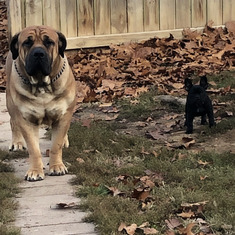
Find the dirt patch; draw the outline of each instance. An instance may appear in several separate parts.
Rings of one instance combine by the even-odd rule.
[[[216,128],[210,129],[207,125],[201,126],[199,117],[195,118],[194,123],[194,133],[189,135],[185,133],[186,129],[184,125],[185,120],[184,107],[185,99],[183,98],[167,96],[159,96],[155,98],[162,103],[163,100],[162,106],[154,108],[149,115],[148,115],[142,120],[139,119],[131,121],[130,118],[122,118],[120,112],[118,105],[110,103],[105,106],[101,104],[85,105],[80,107],[74,117],[74,121],[80,121],[83,126],[89,127],[92,122],[97,122],[101,120],[115,123],[118,127],[117,132],[128,135],[137,136],[144,136],[152,140],[158,147],[166,146],[173,149],[181,149],[185,148],[194,152],[207,151],[214,151],[218,153],[228,152],[235,153],[235,129],[229,130],[225,134],[217,133],[210,134],[210,131]],[[170,108],[171,104],[181,106],[180,111],[176,109],[175,111]],[[221,121],[221,117],[217,115],[217,123]],[[194,142],[187,145],[187,139]]]
[[[235,129],[231,129],[233,130],[230,130],[226,133],[225,134],[221,134],[219,137],[211,138],[207,141],[209,142],[201,143],[201,146],[204,150],[209,151],[214,151],[218,153],[228,152],[235,153]]]

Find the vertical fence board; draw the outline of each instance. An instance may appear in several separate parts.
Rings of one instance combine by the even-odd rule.
[[[214,21],[214,26],[219,26],[230,20],[235,20],[235,0],[7,0],[8,10],[9,29],[10,37],[18,32],[23,28],[32,25],[38,25],[43,24],[51,26],[62,31],[71,43],[69,48],[74,48],[78,45],[92,46],[99,45],[108,45],[109,42],[114,43],[115,41],[118,43],[128,40],[126,39],[134,40],[146,38],[149,35],[158,35],[165,36],[169,34],[169,30],[173,30],[178,35],[180,35],[180,30],[174,30],[186,27],[202,27],[210,20]],[[89,42],[85,41],[83,36],[92,36],[87,38]],[[159,31],[156,34],[150,31]],[[99,37],[94,36],[99,35]]]
[[[22,27],[21,16],[21,2],[13,0],[9,0],[8,2],[7,0],[8,19],[8,26],[9,34],[12,36],[16,33],[21,31]]]
[[[127,5],[128,23],[128,32],[141,32],[144,30],[143,25],[143,0],[129,0],[127,1],[128,7]]]
[[[176,27],[174,28],[182,28],[191,27],[191,0],[176,0]]]
[[[42,5],[42,1],[40,0],[26,0],[25,5],[25,9],[26,25],[28,26],[37,25],[41,25],[43,22],[42,17],[43,19],[42,15],[43,17],[42,9],[43,11]]]
[[[60,18],[59,11],[60,13],[59,1],[57,0],[43,0],[43,24],[46,25],[50,26],[58,30],[60,30]]]
[[[144,31],[155,31],[159,30],[159,0],[144,0]]]
[[[94,35],[94,20],[93,13],[94,9],[93,0],[77,0],[78,16],[78,36],[87,35]]]
[[[26,27],[26,23],[25,16],[26,15],[25,10],[25,3],[26,5],[25,0],[22,0],[21,3],[21,18],[22,16],[21,20],[22,28],[25,28]]]
[[[208,22],[212,20],[215,23],[212,25],[221,25],[223,21],[222,20],[222,14],[223,4],[222,0],[207,0],[207,15],[208,13],[207,20]]]
[[[175,27],[175,0],[161,0],[160,3],[160,30],[174,29]]]
[[[207,21],[207,4],[205,0],[192,0],[192,27],[200,27],[205,26],[205,25]]]
[[[127,31],[127,9],[126,0],[111,0],[111,33],[115,34],[116,33],[126,33]]]
[[[76,4],[76,0],[60,0],[60,19],[61,31],[68,37],[73,37],[77,36],[77,23]]]
[[[108,0],[94,0],[95,20],[95,34],[98,35],[110,34],[110,21],[111,23],[110,16],[110,1]]]
[[[227,21],[234,20],[235,20],[235,1],[233,0],[223,0],[223,24],[227,22]]]

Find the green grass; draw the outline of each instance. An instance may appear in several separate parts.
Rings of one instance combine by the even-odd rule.
[[[138,98],[133,99],[135,98],[130,99],[126,98],[120,99],[117,103],[120,107],[121,111],[118,120],[127,119],[130,121],[137,121],[135,120],[141,121],[146,120],[154,111],[159,104],[159,103],[153,98],[157,96],[157,91],[154,89],[149,92],[141,94]]]
[[[14,214],[17,207],[17,205],[15,202],[14,198],[18,190],[17,186],[18,182],[13,173],[13,170],[11,166],[7,164],[4,160],[9,157],[8,153],[0,150],[0,234],[3,235],[16,235],[20,234],[19,230],[11,226],[10,227],[10,223],[14,221]]]
[[[157,89],[153,88],[148,92],[142,93],[138,98],[134,98],[130,99],[126,98],[123,98],[117,101],[117,105],[119,106],[120,110],[120,114],[118,118],[118,120],[128,119],[128,121],[144,121],[148,118],[150,117],[154,118],[158,119],[157,118],[161,117],[163,109],[164,110],[168,110],[168,112],[173,111],[178,113],[184,111],[184,107],[178,104],[171,102],[165,102],[161,101],[156,97],[159,95]]]
[[[216,83],[216,87],[218,88],[222,88],[226,87],[231,86],[231,88],[235,88],[235,79],[234,81],[235,74],[235,70],[231,70],[233,71],[224,71],[219,74],[216,74],[208,76],[208,81],[214,81]]]
[[[145,121],[149,117],[158,120],[167,112],[184,113],[184,107],[161,103],[157,98],[158,92],[153,88],[151,91],[143,94],[139,98],[123,99],[116,101],[120,111],[118,119],[112,122],[95,121],[89,128],[83,126],[79,123],[73,123],[70,129],[70,148],[64,151],[64,156],[70,166],[70,170],[77,175],[73,183],[78,186],[77,195],[83,199],[80,208],[90,212],[84,221],[96,223],[99,233],[105,235],[110,234],[115,235],[126,234],[117,230],[122,221],[127,225],[135,224],[140,225],[145,222],[149,222],[149,227],[157,229],[161,235],[169,230],[165,221],[174,218],[180,221],[181,226],[185,228],[198,218],[205,222],[211,234],[235,234],[235,175],[234,171],[235,163],[235,155],[231,153],[202,152],[195,154],[186,150],[169,150],[144,137],[121,134],[119,130],[135,121]],[[225,118],[223,117],[222,121],[212,128],[206,126],[202,128],[202,132],[197,134],[197,141],[205,142],[222,134],[235,127],[235,117]],[[208,76],[208,80],[217,82],[216,88],[231,86],[235,88],[234,72],[224,72],[218,75]],[[211,96],[212,99],[217,99],[221,102],[230,102],[229,105],[220,108],[216,115],[219,116],[228,111],[235,113],[234,104],[234,94]],[[193,210],[195,218],[183,219],[178,215],[182,212],[187,212]],[[199,225],[192,229],[196,235],[203,230]],[[196,207],[193,203],[201,202],[206,201],[205,206]],[[141,180],[147,177],[151,181],[151,187]],[[182,203],[191,203],[189,208],[182,207]],[[174,228],[175,234],[180,234],[179,229]],[[125,124],[118,122],[126,118]],[[135,234],[144,234],[137,231]],[[180,154],[185,156],[180,158]],[[146,189],[147,194],[143,194]]]
[[[176,217],[184,227],[195,221],[192,219],[182,219],[178,214],[184,211],[181,203],[194,203],[207,201],[205,206],[196,213],[194,205],[190,207],[198,218],[203,219],[213,234],[235,234],[235,175],[234,171],[235,163],[235,155],[230,153],[201,152],[200,154],[193,154],[186,150],[169,150],[144,137],[120,134],[120,129],[127,128],[131,122],[144,121],[150,117],[154,120],[159,120],[166,112],[184,113],[184,107],[160,102],[157,98],[158,93],[156,88],[135,98],[118,100],[117,105],[120,111],[118,119],[112,122],[94,121],[89,128],[79,123],[73,123],[69,131],[70,149],[64,149],[64,158],[70,169],[76,176],[72,184],[78,185],[77,196],[83,198],[80,208],[89,212],[84,221],[96,223],[100,235],[113,235],[126,234],[117,230],[122,221],[128,225],[135,224],[140,225],[145,222],[149,222],[149,227],[157,229],[163,235],[168,229],[165,221]],[[18,230],[9,226],[14,219],[14,211],[17,206],[14,201],[14,197],[17,191],[17,181],[14,177],[12,168],[2,161],[7,158],[25,157],[25,153],[18,152],[10,156],[5,152],[0,152],[0,235],[19,234]],[[208,138],[215,138],[235,127],[235,117],[225,118],[213,128],[206,126],[202,128],[203,132],[199,133],[197,141],[208,141]],[[215,89],[230,86],[235,88],[234,72],[224,72],[215,76],[208,76],[208,80],[217,82]],[[226,111],[232,111],[235,115],[234,94],[212,96],[211,99],[217,99],[221,102],[230,102],[228,106],[221,107],[216,116],[222,115]],[[152,187],[140,180],[147,177],[150,181]],[[193,229],[195,234],[203,229],[198,226]],[[179,154],[184,155],[184,159],[178,158]],[[126,123],[119,123],[122,119],[126,119]],[[175,234],[180,234],[176,227]],[[143,234],[143,232],[136,232],[136,234]],[[143,194],[145,189],[148,195]],[[137,194],[139,188],[141,193]]]
[[[94,222],[101,234],[122,234],[118,231],[118,227],[122,221],[129,225],[133,223],[139,225],[145,222],[149,222],[151,227],[156,228],[162,235],[166,230],[165,220],[177,216],[183,202],[191,203],[203,201],[208,201],[204,209],[202,218],[208,223],[211,229],[218,234],[231,234],[235,227],[235,198],[235,183],[234,179],[235,155],[227,153],[222,155],[204,152],[195,156],[185,151],[181,152],[188,156],[182,160],[177,160],[178,151],[170,151],[164,148],[160,149],[156,149],[153,142],[144,138],[119,134],[115,131],[115,127],[110,124],[108,125],[102,122],[96,122],[89,128],[83,127],[78,123],[74,123],[70,130],[71,147],[63,153],[71,165],[70,170],[76,174],[75,184],[79,186],[77,195],[84,198],[81,208],[90,212],[85,221]],[[149,197],[142,201],[133,197],[133,190],[138,187],[143,187],[142,182],[133,183],[141,177],[146,176],[146,171],[154,172],[157,176],[153,181],[156,185],[151,189]],[[115,187],[122,192],[121,196],[112,196],[112,191],[107,187]],[[125,183],[117,181],[117,177],[121,175],[127,177]],[[205,166],[199,165],[199,160],[209,163]],[[203,181],[199,178],[204,176],[208,176]],[[157,158],[155,152],[160,153]],[[190,223],[190,219],[183,222]],[[82,158],[85,162],[80,162]]]

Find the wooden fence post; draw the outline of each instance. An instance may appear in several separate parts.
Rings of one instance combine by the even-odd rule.
[[[15,34],[21,31],[22,29],[22,25],[21,8],[21,1],[9,0],[7,2],[7,6],[8,22],[8,26],[9,40]]]

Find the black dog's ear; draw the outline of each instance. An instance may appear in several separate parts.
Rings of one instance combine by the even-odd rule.
[[[205,76],[201,76],[200,79],[200,86],[202,87],[206,90],[208,87],[207,77]]]
[[[65,37],[61,32],[57,32],[59,39],[59,53],[63,58],[64,56],[64,52],[67,45],[67,42]]]
[[[14,61],[18,56],[19,55],[18,48],[18,41],[19,33],[15,35],[14,35],[11,41],[10,45],[10,49],[12,53],[12,57]]]
[[[189,91],[193,85],[191,79],[187,78],[186,78],[184,82],[186,91]]]

